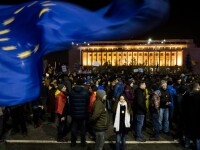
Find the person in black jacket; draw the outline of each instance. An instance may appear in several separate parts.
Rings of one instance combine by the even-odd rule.
[[[139,83],[139,88],[136,89],[135,96],[135,105],[134,109],[135,115],[135,121],[136,125],[135,126],[135,135],[136,141],[145,142],[145,139],[143,138],[141,133],[144,121],[145,115],[147,111],[145,100],[146,100],[146,95],[145,93],[146,85],[144,81],[143,81]]]
[[[72,90],[69,95],[69,99],[70,111],[72,119],[71,139],[71,145],[73,148],[76,144],[77,135],[77,131],[78,127],[80,127],[81,133],[81,145],[83,148],[86,144],[86,137],[85,139],[86,133],[86,121],[88,117],[88,111],[87,111],[90,99],[89,92],[89,90],[88,90],[83,86],[85,81],[84,80],[80,78],[81,79],[78,79],[75,86]]]
[[[193,85],[193,89],[192,90],[189,94],[188,99],[189,99],[186,108],[187,106],[187,113],[188,113],[185,119],[186,119],[186,127],[185,144],[185,148],[189,148],[190,146],[190,140],[193,140],[195,144],[196,148],[196,150],[200,150],[200,118],[199,120],[200,112],[200,98],[199,100],[200,94],[200,87],[199,83],[195,82]]]

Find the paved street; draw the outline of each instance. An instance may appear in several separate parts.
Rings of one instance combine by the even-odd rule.
[[[56,123],[50,123],[46,121],[45,120],[39,128],[35,128],[34,129],[33,124],[27,124],[28,130],[28,136],[23,137],[23,135],[19,133],[20,134],[11,135],[11,129],[7,134],[7,139],[5,143],[0,145],[0,150],[55,150],[74,149],[85,149],[92,150],[94,149],[94,144],[95,142],[90,139],[88,134],[87,137],[87,147],[83,148],[80,145],[80,136],[78,136],[78,138],[77,145],[73,148],[70,147],[70,134],[69,132],[66,138],[68,140],[65,142],[57,142],[56,139]],[[160,141],[148,141],[149,137],[152,131],[149,127],[143,133],[144,136],[147,140],[145,143],[136,142],[133,136],[134,135],[133,131],[129,132],[128,136],[127,137],[127,145],[126,149],[129,150],[135,149],[136,150],[147,150],[145,149],[152,150],[181,150],[185,149],[179,144],[179,142],[173,139],[172,136],[168,135],[161,134],[160,139]],[[113,132],[113,128],[111,124],[109,128],[109,130],[108,128],[104,149],[106,150],[110,150],[114,149],[115,137],[115,133]],[[70,116],[68,119],[69,123],[70,121]]]

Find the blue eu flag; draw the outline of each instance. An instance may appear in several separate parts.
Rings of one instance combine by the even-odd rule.
[[[55,1],[33,1],[19,5],[5,6],[0,6],[0,86],[0,106],[11,106],[24,103],[36,99],[39,95],[42,73],[42,59],[45,54],[59,50],[66,49],[73,42],[77,42],[103,40],[124,39],[139,35],[148,31],[161,23],[168,16],[168,0],[145,0],[142,2],[138,3],[134,0],[113,0],[113,2],[108,6],[97,11],[90,11],[81,7],[77,6],[73,4]]]

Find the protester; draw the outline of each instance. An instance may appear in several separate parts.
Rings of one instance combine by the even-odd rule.
[[[134,109],[135,115],[135,124],[136,122],[135,129],[135,137],[136,141],[143,142],[147,141],[142,137],[142,129],[144,121],[145,115],[147,111],[146,105],[145,101],[146,103],[146,97],[145,93],[146,85],[144,81],[142,81],[139,83],[139,87],[136,89],[135,96],[135,105]]]
[[[106,92],[103,90],[97,90],[96,95],[97,93],[97,98],[94,103],[93,106],[92,111],[92,115],[90,119],[91,123],[93,123],[94,129],[96,136],[95,150],[102,150],[104,146],[105,137],[105,133],[108,128],[109,123],[109,119],[108,112],[106,108]]]
[[[168,134],[169,134],[169,108],[171,104],[171,100],[169,91],[167,89],[167,82],[164,80],[161,81],[161,86],[160,90],[161,94],[160,100],[160,104],[159,119],[159,128],[161,132],[163,129],[163,133]],[[164,127],[163,124],[163,119],[164,121]]]
[[[115,113],[114,130],[116,134],[116,139],[115,150],[125,150],[126,138],[127,135],[130,129],[131,125],[131,123],[133,115],[131,106],[130,102],[126,99],[125,95],[120,95],[119,99],[116,101],[113,107],[113,112]]]
[[[80,78],[76,81],[76,85],[75,85],[70,93],[69,98],[70,107],[70,111],[72,119],[72,122],[71,127],[72,125],[71,132],[71,145],[73,148],[76,144],[77,138],[77,132],[78,128],[80,128],[81,134],[81,146],[84,147],[86,146],[86,123],[88,116],[88,106],[90,101],[89,92],[84,86],[85,82],[85,80],[81,78]]]
[[[58,88],[56,92],[55,93],[56,102],[55,109],[58,119],[57,132],[57,141],[65,141],[67,140],[63,137],[65,137],[67,133],[67,101],[66,90],[66,86],[63,84],[58,84]]]
[[[160,98],[161,94],[160,90],[156,90],[153,94],[152,98],[150,100],[150,106],[149,104],[150,113],[152,117],[153,129],[153,133],[151,137],[150,136],[150,140],[156,141],[159,140],[159,130],[160,132],[159,127],[159,114],[160,102]]]

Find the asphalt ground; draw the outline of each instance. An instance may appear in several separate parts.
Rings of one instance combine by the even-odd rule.
[[[87,132],[86,139],[87,145],[83,148],[80,144],[80,137],[78,132],[78,137],[76,146],[72,148],[70,145],[71,144],[70,140],[71,134],[69,130],[69,132],[65,138],[67,140],[63,142],[57,142],[56,139],[57,130],[56,127],[57,123],[52,123],[47,121],[47,117],[46,116],[46,120],[42,122],[40,127],[36,128],[35,129],[33,125],[31,122],[27,123],[28,133],[27,137],[19,133],[13,135],[11,129],[7,131],[6,135],[5,136],[6,139],[4,143],[0,144],[0,150],[61,150],[72,149],[77,150],[82,149],[93,150],[94,148],[95,141],[91,139],[89,134]],[[150,141],[149,138],[152,133],[152,127],[150,122],[151,121],[147,119],[147,123],[146,130],[142,131],[144,138],[148,141],[144,142],[139,142],[135,141],[134,134],[134,130],[130,131],[127,137],[126,150],[179,150],[183,150],[184,148],[181,143],[177,140],[173,139],[173,135],[172,137],[173,132],[167,135],[162,133],[160,135],[160,140],[158,141]],[[111,121],[109,128],[106,133],[105,144],[104,146],[104,150],[112,150],[114,149],[115,141],[115,134],[113,130],[113,126]],[[70,124],[71,119],[72,118],[68,117],[68,123]]]

